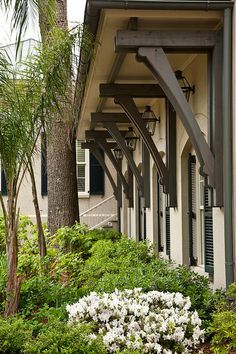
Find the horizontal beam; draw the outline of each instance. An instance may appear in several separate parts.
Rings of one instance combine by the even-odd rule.
[[[134,98],[146,98],[144,97],[153,98],[165,98],[165,95],[163,91],[158,84],[145,84],[139,83],[141,84],[100,84],[100,97],[108,97],[113,98],[117,96],[123,95],[126,96],[130,96]]]
[[[91,144],[94,144],[90,142],[82,142],[81,144],[81,148],[84,149],[89,149],[91,148]],[[117,143],[113,142],[108,142],[106,143],[109,148],[110,150],[111,148],[111,150],[116,148],[117,147]]]
[[[97,113],[91,113],[91,123],[93,124],[97,124],[107,122],[126,123],[131,123],[125,113],[103,113],[99,112]]]
[[[93,140],[97,138],[113,139],[113,138],[107,130],[87,130],[89,131],[85,131],[85,136],[86,140]],[[125,136],[127,134],[128,130],[124,130],[119,132],[122,134],[120,135]]]
[[[143,31],[118,30],[115,39],[115,48],[116,52],[123,51],[133,52],[137,51],[139,47],[162,47],[166,51],[171,50],[169,51],[180,49],[190,49],[190,47],[193,51],[200,50],[207,50],[215,46],[216,40],[216,36],[217,32],[213,31],[181,31],[165,30]]]

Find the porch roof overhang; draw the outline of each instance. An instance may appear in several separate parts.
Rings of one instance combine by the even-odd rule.
[[[177,11],[161,10],[161,7],[157,7],[158,1],[140,1],[139,3],[148,4],[152,3],[154,5],[153,10],[148,9],[144,6],[142,11],[141,7],[129,9],[113,8],[109,8],[110,2],[87,1],[87,13],[85,16],[85,23],[89,20],[89,11],[96,8],[101,2],[105,6],[100,8],[98,25],[92,29],[96,36],[97,46],[93,61],[91,63],[88,72],[84,92],[81,99],[81,104],[78,100],[77,107],[79,120],[77,134],[78,140],[85,140],[84,131],[95,127],[91,120],[91,112],[107,112],[122,113],[122,109],[117,105],[115,105],[113,98],[99,98],[99,85],[102,83],[115,83],[130,84],[134,83],[151,84],[157,83],[148,69],[141,63],[136,60],[135,53],[115,53],[114,48],[114,41],[118,30],[128,30],[131,18],[138,18],[138,30],[165,30],[181,29],[193,31],[193,30],[210,31],[218,29],[222,26],[223,18],[222,12],[213,10],[208,12],[200,10]],[[169,53],[168,58],[173,70],[183,70],[195,59],[196,53]],[[155,98],[147,97],[135,98],[135,103],[140,112],[143,112],[146,105],[154,104]]]

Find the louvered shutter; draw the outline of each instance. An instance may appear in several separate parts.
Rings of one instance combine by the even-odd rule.
[[[47,185],[48,184],[47,177],[47,148],[46,139],[46,135],[47,134],[43,133],[41,135],[41,195],[43,196],[47,196],[48,192]]]
[[[171,248],[170,243],[171,239],[169,238],[171,238],[170,231],[170,208],[168,207],[166,207],[166,255],[170,256]]]
[[[5,173],[3,169],[1,169],[1,190],[2,196],[7,196],[7,185]]]
[[[163,189],[162,185],[158,182],[158,250],[159,252],[163,252],[164,248],[163,235]]]
[[[190,265],[196,266],[197,264],[197,239],[196,210],[197,206],[196,199],[196,157],[193,155],[189,154],[188,166],[189,194],[188,192],[189,198],[189,259]]]
[[[215,273],[214,272],[214,257],[213,238],[213,221],[212,208],[210,205],[210,194],[211,190],[206,187],[205,186],[204,193],[204,221],[205,241],[205,271],[211,274]]]
[[[76,142],[76,165],[77,183],[78,193],[83,193],[88,192],[86,189],[86,150],[81,148],[81,143],[77,141]]]
[[[102,167],[94,156],[90,152],[90,195],[104,195],[104,171]],[[103,156],[104,159],[104,154],[102,150],[101,153]]]

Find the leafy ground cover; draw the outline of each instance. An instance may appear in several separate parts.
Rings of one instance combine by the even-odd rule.
[[[19,235],[19,263],[18,272],[22,279],[19,315],[15,317],[7,319],[0,318],[0,353],[76,353],[107,354],[107,349],[99,335],[95,338],[90,336],[95,331],[96,323],[92,321],[88,321],[81,326],[75,325],[68,325],[68,315],[65,307],[76,303],[93,292],[112,294],[117,288],[120,292],[129,289],[141,288],[144,294],[155,291],[161,292],[180,293],[191,301],[190,312],[197,310],[206,334],[206,340],[211,342],[211,352],[218,353],[229,353],[235,351],[235,332],[236,328],[234,299],[228,306],[225,300],[225,296],[221,291],[213,293],[206,278],[196,274],[183,266],[175,267],[167,261],[156,257],[148,244],[142,242],[138,243],[127,238],[114,231],[106,231],[98,230],[90,231],[85,227],[77,224],[70,228],[62,228],[53,236],[47,235],[47,256],[40,260],[39,256],[36,229],[27,218],[22,218]],[[4,224],[0,220],[0,311],[3,311],[5,301],[6,267],[4,236]],[[143,350],[122,347],[119,352],[125,354],[141,354]],[[231,297],[236,296],[231,289]]]

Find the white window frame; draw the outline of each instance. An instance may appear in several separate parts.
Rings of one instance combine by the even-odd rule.
[[[77,158],[77,153],[76,156],[76,176],[77,174],[77,165],[85,165],[85,191],[83,192],[79,192],[78,190],[78,197],[81,198],[89,198],[90,196],[90,190],[89,192],[90,186],[90,153],[89,149],[85,149],[85,162],[79,162]],[[80,141],[76,140],[76,153],[77,151],[77,145],[78,143],[82,143],[82,141]],[[78,180],[78,177],[77,178]]]

